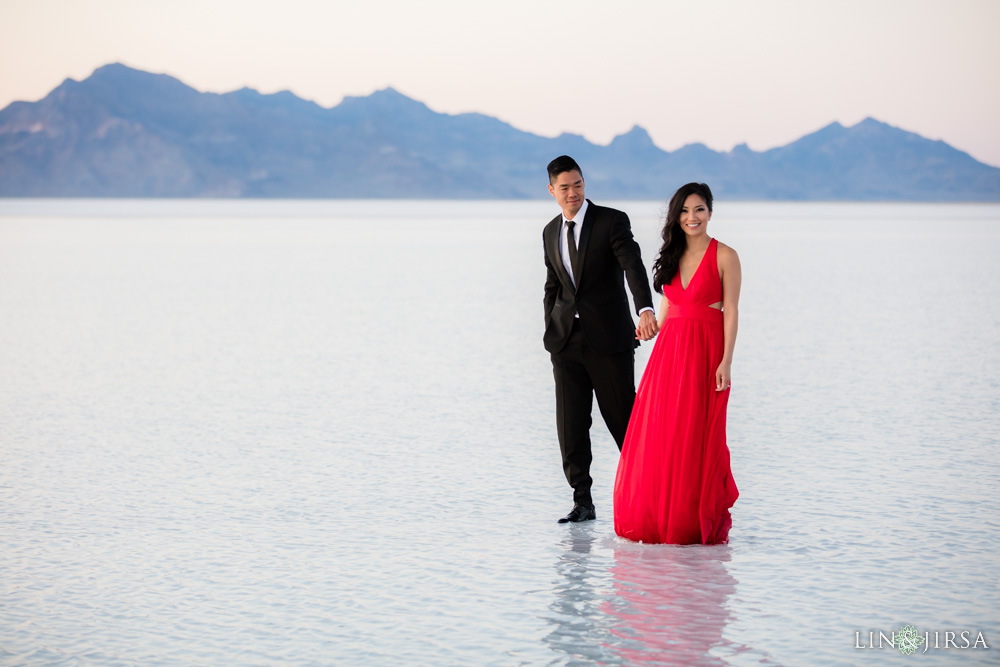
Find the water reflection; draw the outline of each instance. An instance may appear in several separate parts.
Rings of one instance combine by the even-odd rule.
[[[725,664],[727,658],[748,650],[722,638],[731,613],[726,603],[738,585],[726,566],[732,555],[727,545],[686,547],[636,544],[605,536],[597,537],[593,526],[571,526],[561,545],[563,549],[556,563],[557,578],[553,589],[554,599],[550,606],[555,627],[545,639],[551,649],[562,655],[557,664],[652,665],[704,665]],[[614,558],[608,559],[608,546]]]
[[[603,609],[608,591],[607,561],[592,553],[596,538],[594,524],[574,524],[567,527],[568,531],[561,544],[562,551],[555,565],[558,576],[553,589],[554,599],[549,607],[553,614],[551,618],[556,627],[544,638],[550,648],[565,657],[554,664],[579,665],[601,664],[608,665],[621,665],[621,660],[610,647],[616,641],[611,631],[611,620]]]
[[[632,665],[664,665],[725,664],[719,652],[714,657],[708,653],[714,648],[729,648],[722,635],[731,615],[725,601],[735,592],[737,583],[725,565],[731,558],[729,546],[696,546],[646,545],[621,542],[614,546],[614,563],[611,568],[614,596],[604,604],[604,610],[614,619],[611,631],[615,638],[612,647],[619,661]]]

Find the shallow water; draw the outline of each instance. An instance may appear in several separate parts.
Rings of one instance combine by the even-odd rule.
[[[598,417],[594,426],[596,522],[566,527],[554,523],[572,504],[559,464],[549,359],[541,346],[542,226],[556,211],[545,202],[103,202],[5,200],[0,212],[0,664],[207,664],[665,665],[678,664],[997,664],[1000,545],[1000,404],[999,206],[719,203],[709,231],[740,251],[745,279],[728,427],[734,474],[740,490],[728,546],[637,545],[614,536],[610,496],[618,452]],[[931,649],[918,657],[855,645],[909,623],[923,631],[982,631],[991,649]],[[618,202],[630,215],[648,267],[657,245],[659,202]],[[651,345],[636,355],[640,373]]]

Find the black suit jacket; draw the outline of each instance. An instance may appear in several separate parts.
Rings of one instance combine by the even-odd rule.
[[[588,200],[588,208],[580,231],[579,254],[581,260],[576,268],[576,289],[561,260],[559,237],[563,215],[558,215],[546,225],[543,231],[544,254],[547,273],[544,291],[545,334],[542,341],[549,352],[559,352],[564,346],[572,330],[574,313],[578,311],[583,334],[589,346],[599,354],[611,354],[632,349],[639,344],[635,337],[635,324],[630,313],[623,278],[627,278],[637,312],[643,308],[652,306],[652,295],[638,245],[633,238],[628,217],[624,212],[596,205]]]

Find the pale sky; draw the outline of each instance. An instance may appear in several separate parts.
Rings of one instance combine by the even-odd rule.
[[[722,151],[744,142],[756,151],[783,145],[834,121],[850,126],[868,116],[932,139],[941,139],[989,164],[1000,167],[1000,0],[640,0],[547,2],[543,0],[359,0],[354,2],[297,0],[0,0],[0,109],[15,100],[37,101],[68,77],[81,80],[99,66],[113,62],[173,76],[202,91],[227,92],[247,85],[265,93],[287,90],[327,107],[390,86],[442,113],[479,112],[500,118],[520,129],[549,137],[570,131],[602,145],[637,124],[646,128],[658,146],[669,151],[697,141]]]

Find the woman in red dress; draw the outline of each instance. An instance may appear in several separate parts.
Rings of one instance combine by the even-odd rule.
[[[616,534],[627,539],[651,543],[708,544],[727,542],[731,521],[730,510],[739,494],[732,476],[726,437],[726,415],[737,326],[741,271],[736,251],[708,236],[707,227],[712,215],[713,197],[707,184],[690,183],[680,188],[671,199],[663,232],[663,245],[653,268],[655,290],[663,294],[659,314],[659,334],[639,385],[623,447],[614,488],[614,518]]]

